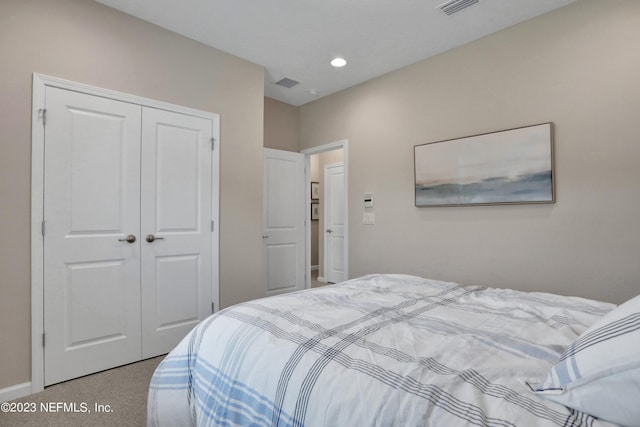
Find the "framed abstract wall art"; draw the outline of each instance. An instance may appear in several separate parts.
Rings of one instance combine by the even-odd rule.
[[[553,129],[552,122],[529,126],[478,135],[423,144],[414,146],[415,205],[419,207],[441,206],[542,203],[555,203],[553,144]]]

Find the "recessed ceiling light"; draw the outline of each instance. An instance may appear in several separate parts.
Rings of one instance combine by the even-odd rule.
[[[347,63],[348,62],[344,59],[339,57],[335,57],[330,63],[332,66],[337,68],[345,66]]]

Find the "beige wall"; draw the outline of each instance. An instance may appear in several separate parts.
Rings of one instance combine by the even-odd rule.
[[[221,114],[220,300],[223,307],[240,301],[263,296],[261,240],[263,115],[263,68],[87,0],[1,0],[0,6],[0,201],[0,388],[30,381],[30,181],[32,72],[40,73]]]
[[[350,277],[375,272],[402,272],[464,283],[571,294],[618,302],[640,293],[640,194],[640,85],[640,2],[633,0],[581,0],[569,6],[382,77],[300,107],[301,149],[344,139],[349,139],[350,249]],[[557,203],[550,205],[426,208],[414,208],[413,145],[549,121],[555,122]],[[363,226],[361,194],[366,191],[374,192],[376,225]]]
[[[268,148],[299,152],[299,112],[298,108],[270,98],[264,97],[264,147]]]

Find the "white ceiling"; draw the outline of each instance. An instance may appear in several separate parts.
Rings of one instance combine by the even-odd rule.
[[[265,67],[265,96],[298,106],[400,68],[506,28],[568,4],[577,0],[483,0],[449,17],[438,8],[446,0],[165,0],[95,0],[101,3]],[[286,76],[301,83],[289,89],[273,84]],[[331,67],[329,61],[337,55],[348,60],[348,66],[339,69]],[[309,90],[317,90],[317,95],[311,94]]]

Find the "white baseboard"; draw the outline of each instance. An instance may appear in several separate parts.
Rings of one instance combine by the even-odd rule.
[[[310,270],[313,271],[318,271],[319,269],[319,265],[311,265],[311,266]]]
[[[323,277],[318,277],[318,282],[325,283],[327,283],[327,280]]]
[[[5,402],[20,398],[32,394],[31,382],[27,382],[25,383],[19,384],[6,388],[0,389],[0,402]]]

